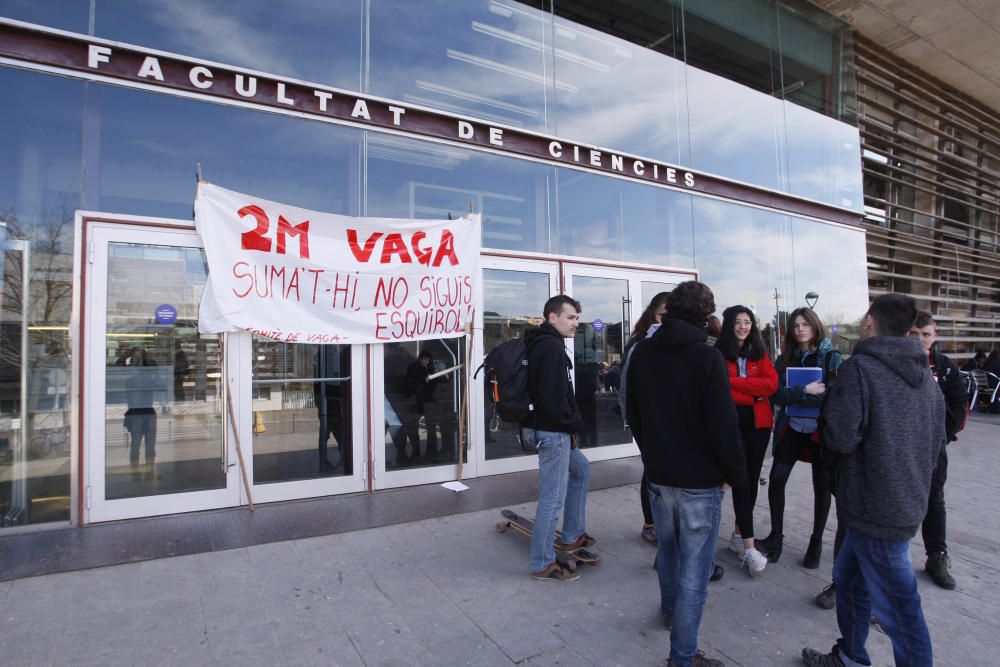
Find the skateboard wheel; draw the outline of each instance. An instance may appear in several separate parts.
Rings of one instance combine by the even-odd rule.
[[[507,531],[508,525],[506,522],[497,522],[496,527],[495,526],[497,534],[498,533],[503,533]]]

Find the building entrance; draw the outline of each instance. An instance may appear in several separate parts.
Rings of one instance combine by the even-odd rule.
[[[566,293],[582,303],[580,326],[574,339],[567,342],[567,350],[574,360],[574,381],[578,403],[583,414],[586,429],[577,439],[591,461],[638,455],[638,450],[625,428],[617,398],[624,347],[632,328],[653,296],[695,276],[692,272],[583,262],[573,260],[484,255],[482,312],[475,342],[475,358],[482,359],[486,352],[504,341],[521,336],[528,327],[541,323],[544,303],[553,294]],[[474,382],[472,391],[478,417],[470,455],[479,476],[531,469],[537,466],[536,454],[521,447],[517,426],[500,421],[491,409],[484,377],[482,373]]]
[[[83,355],[83,485],[84,523],[240,505],[249,502],[239,463],[239,443],[253,501],[265,502],[365,490],[366,452],[362,438],[365,409],[357,378],[364,377],[362,355],[346,345],[287,345],[248,334],[199,334],[198,311],[208,272],[199,236],[185,225],[142,226],[121,221],[89,221],[85,223],[88,249],[84,252]]]
[[[81,218],[83,300],[81,304],[81,494],[83,523],[241,505],[249,502],[268,502],[453,480],[461,454],[464,479],[535,468],[535,454],[522,449],[517,425],[501,422],[490,407],[484,373],[471,377],[488,350],[542,322],[542,306],[550,296],[564,291],[583,303],[580,329],[566,347],[574,362],[574,382],[586,428],[577,439],[591,461],[637,455],[617,404],[626,338],[653,295],[693,276],[689,272],[598,264],[558,258],[483,254],[483,291],[477,301],[475,334],[470,352],[464,337],[375,345],[322,345],[281,343],[248,333],[199,334],[198,312],[208,273],[204,251],[190,222]],[[238,461],[242,450],[246,483]]]
[[[236,370],[227,358],[223,336],[197,333],[197,312],[207,273],[203,250],[193,230],[133,227],[97,222],[88,225],[84,255],[83,352],[83,449],[84,523],[237,505],[241,502],[236,455],[225,415],[229,388],[224,378]]]

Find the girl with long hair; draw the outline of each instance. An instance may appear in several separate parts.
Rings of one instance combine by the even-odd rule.
[[[758,546],[767,556],[769,561],[776,562],[781,555],[783,544],[783,520],[786,484],[796,460],[810,461],[812,467],[812,478],[814,493],[814,517],[813,530],[802,565],[810,570],[818,568],[822,550],[822,538],[831,505],[833,476],[832,454],[821,447],[818,417],[788,414],[788,407],[821,408],[828,386],[835,379],[841,360],[840,354],[825,335],[825,328],[812,308],[803,307],[795,310],[790,314],[781,354],[775,363],[780,386],[770,401],[779,408],[775,426],[774,461],[770,472],[768,497],[770,506],[771,531],[768,537],[758,542]],[[802,385],[788,386],[786,370],[794,367],[813,367],[821,369],[821,379]]]
[[[618,399],[620,408],[623,415],[627,414],[626,410],[627,392],[627,374],[630,355],[636,344],[654,333],[659,326],[662,316],[666,311],[666,302],[670,292],[660,292],[654,296],[637,322],[623,352],[624,362],[622,369]],[[657,544],[654,521],[652,515],[649,496],[647,489],[647,478],[644,470],[640,486],[640,497],[644,522],[640,535],[642,539],[651,544]]]
[[[766,352],[754,314],[746,306],[736,305],[725,309],[718,339],[715,344],[726,359],[732,395],[737,408],[740,432],[747,465],[747,485],[733,486],[732,495],[736,524],[730,543],[731,549],[740,556],[751,577],[764,570],[768,559],[755,548],[754,535],[753,510],[757,499],[758,483],[773,424],[773,415],[769,400],[778,388],[778,376]]]

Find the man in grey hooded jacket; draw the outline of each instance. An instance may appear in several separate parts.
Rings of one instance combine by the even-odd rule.
[[[823,415],[825,445],[844,456],[838,467],[836,484],[839,521],[846,525],[846,534],[834,567],[834,580],[837,585],[836,607],[841,637],[828,655],[806,647],[801,654],[806,665],[829,667],[871,665],[865,645],[873,612],[891,639],[897,665],[932,665],[932,648],[909,552],[909,541],[917,533],[927,509],[931,478],[941,447],[945,445],[944,399],[930,372],[921,345],[906,335],[917,316],[916,302],[909,296],[891,293],[875,299],[861,323],[860,341],[852,357],[840,367],[837,381],[828,396]]]

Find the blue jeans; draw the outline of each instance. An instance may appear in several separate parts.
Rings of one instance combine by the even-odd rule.
[[[590,468],[588,459],[577,449],[571,449],[571,434],[524,428],[521,435],[537,449],[539,460],[539,496],[531,542],[531,571],[540,571],[556,560],[554,545],[555,534],[560,513],[564,513],[562,531],[563,543],[571,543],[579,539],[585,529],[585,508],[590,479]]]
[[[699,627],[707,598],[709,581],[715,562],[714,555],[719,529],[723,492],[720,488],[688,489],[658,485],[650,482],[648,486],[659,546],[656,562],[661,594],[661,613],[673,615],[671,637],[670,660],[683,667],[690,665],[697,650]]]
[[[843,661],[849,667],[872,664],[865,647],[873,612],[891,640],[896,665],[911,667],[929,666],[933,664],[931,641],[923,613],[909,550],[909,541],[890,541],[874,538],[848,527],[834,566],[834,580],[837,585],[837,618],[842,637],[838,640],[838,650]]]

